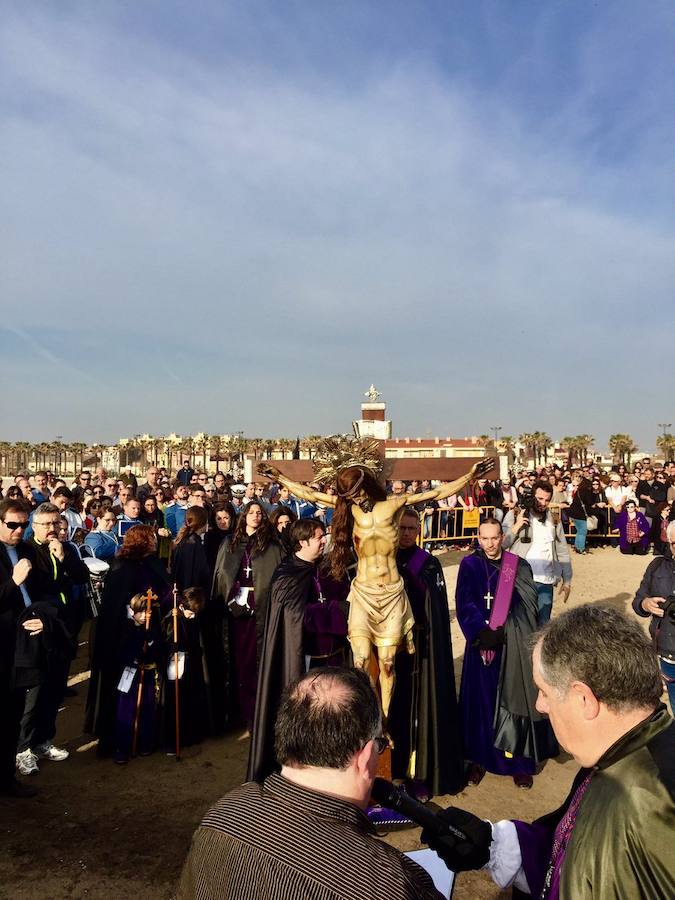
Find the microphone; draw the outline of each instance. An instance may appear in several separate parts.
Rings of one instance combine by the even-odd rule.
[[[447,837],[451,835],[459,841],[464,842],[470,840],[467,834],[439,818],[439,816],[414,799],[406,792],[384,779],[377,777],[374,781],[371,793],[373,798],[382,806],[401,812],[423,828],[430,837]]]

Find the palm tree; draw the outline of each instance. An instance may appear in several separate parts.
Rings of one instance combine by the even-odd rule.
[[[84,453],[87,448],[86,444],[82,442],[75,442],[70,446],[73,453],[75,471],[81,471],[84,466]],[[79,457],[79,467],[78,464],[78,455]]]
[[[266,439],[263,444],[263,451],[267,460],[272,459],[272,455],[274,448],[274,443],[271,439]]]
[[[509,435],[505,435],[498,439],[497,444],[498,449],[507,454],[507,460],[509,465],[511,466],[514,447],[514,441],[513,437]]]
[[[588,452],[592,447],[595,440],[593,436],[588,434],[581,434],[576,436],[577,447],[579,451],[581,460],[585,466],[588,461]]]
[[[544,463],[546,464],[548,460],[548,451],[553,447],[554,443],[548,434],[544,432],[537,432],[537,440],[538,450],[543,453]]]
[[[610,436],[608,443],[610,449],[613,454],[615,462],[621,462],[630,467],[630,462],[631,454],[635,452],[638,448],[630,435],[622,433],[618,433]]]
[[[276,443],[282,455],[282,460],[286,459],[286,452],[292,453],[293,448],[295,444],[293,440],[285,438],[279,438]]]
[[[31,448],[31,444],[24,441],[14,442],[14,448],[17,471],[23,469],[27,468],[28,462],[28,458]]]
[[[310,461],[313,457],[314,452],[315,453],[322,438],[320,435],[309,435],[303,439],[301,443],[303,448],[308,454]]]
[[[216,471],[218,471],[220,467],[220,452],[222,444],[222,435],[216,434],[211,437],[210,446],[210,460],[213,461],[215,455],[216,465]]]
[[[665,461],[672,461],[675,457],[675,436],[670,433],[665,433],[656,438],[656,445],[663,453]]]
[[[9,470],[8,461],[9,456],[12,447],[11,443],[7,441],[0,441],[0,475],[8,474],[8,468]]]
[[[534,462],[535,452],[535,438],[533,433],[523,433],[518,437],[519,442],[525,445],[526,451],[526,459],[531,458]]]
[[[566,451],[568,456],[567,463],[568,468],[572,466],[576,451],[576,438],[572,436],[564,436],[560,441],[560,446]]]

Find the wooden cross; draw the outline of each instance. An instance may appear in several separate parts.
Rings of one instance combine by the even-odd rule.
[[[149,587],[147,593],[143,596],[146,602],[145,619],[146,628],[149,628],[149,626],[152,608],[152,604],[158,600],[158,596],[152,592],[152,591]]]

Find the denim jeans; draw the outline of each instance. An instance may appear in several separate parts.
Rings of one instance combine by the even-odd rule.
[[[576,550],[582,553],[585,549],[587,533],[587,523],[586,519],[577,519],[573,519],[576,531],[574,543]]]
[[[660,665],[662,673],[671,680],[667,682],[666,686],[671,710],[671,715],[675,715],[675,663],[660,659]]]
[[[553,592],[554,586],[551,584],[546,584],[535,582],[538,598],[538,624],[541,626],[550,620],[553,600]]]

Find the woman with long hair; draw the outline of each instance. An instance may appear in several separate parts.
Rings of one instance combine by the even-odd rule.
[[[213,586],[213,597],[224,611],[226,664],[226,676],[229,681],[229,722],[242,721],[249,730],[253,721],[260,654],[273,574],[283,555],[277,536],[260,502],[252,499],[240,513],[233,534],[225,538],[218,553]]]
[[[589,552],[586,548],[587,530],[588,532],[587,517],[593,514],[592,509],[595,500],[590,481],[578,472],[572,478],[573,490],[572,501],[570,507],[570,514],[575,526],[574,550],[578,554],[584,554]]]
[[[171,560],[171,571],[173,579],[180,593],[191,587],[201,587],[207,596],[211,587],[211,575],[203,542],[208,526],[208,514],[205,508],[194,506],[187,509],[184,524],[179,531],[174,543],[173,554]]]
[[[215,571],[215,566],[218,553],[223,540],[234,532],[237,516],[231,501],[220,501],[213,504],[210,515],[209,528],[204,537],[204,546],[211,574]]]
[[[290,529],[292,525],[297,519],[297,514],[289,507],[281,504],[272,511],[270,518],[270,522],[277,534],[278,539],[282,546],[285,556],[290,556],[292,552],[292,546],[290,540]]]
[[[108,756],[114,752],[119,676],[119,649],[128,618],[130,599],[139,594],[146,596],[150,590],[158,599],[153,608],[153,618],[159,626],[159,606],[167,612],[171,605],[171,584],[165,569],[156,555],[157,540],[153,527],[145,525],[134,525],[125,533],[122,544],[113,560],[103,588],[100,613],[97,619],[93,620],[90,634],[91,660],[91,673],[86,707],[84,731],[99,737],[97,755]]]

